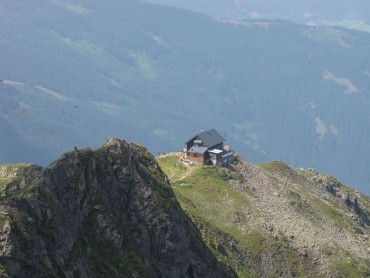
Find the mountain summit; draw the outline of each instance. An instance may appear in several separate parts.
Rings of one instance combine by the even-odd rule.
[[[181,159],[181,153],[172,153],[155,158],[143,147],[120,139],[110,139],[97,150],[77,148],[64,154],[46,168],[26,164],[0,165],[0,277],[237,277],[370,277],[370,198],[342,184],[332,176],[319,173],[313,169],[295,169],[278,160],[257,165],[245,161],[238,156],[225,167],[194,164],[186,159]]]
[[[0,172],[0,273],[1,277],[165,277],[234,277],[233,271],[227,271],[215,258],[203,242],[199,232],[180,207],[165,176],[152,156],[143,147],[118,139],[111,139],[95,151],[88,149],[79,149],[66,153],[46,168],[32,165],[0,165]]]

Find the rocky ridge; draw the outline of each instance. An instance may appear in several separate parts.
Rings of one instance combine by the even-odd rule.
[[[89,149],[77,149],[63,155],[56,161],[45,168],[32,165],[0,165],[0,277],[10,277],[231,277],[236,274],[219,263],[203,242],[197,229],[180,207],[164,174],[154,159],[143,147],[117,139],[111,139],[96,151]]]
[[[250,189],[253,194],[248,196],[255,211],[246,215],[249,220],[249,224],[254,228],[271,234],[276,237],[284,235],[289,239],[290,248],[307,258],[312,258],[318,269],[318,273],[327,277],[333,277],[340,274],[335,272],[331,266],[330,257],[325,255],[331,249],[344,250],[359,260],[365,260],[370,268],[370,222],[369,199],[362,194],[352,190],[342,184],[332,176],[321,174],[312,169],[307,170],[290,168],[284,162],[275,161],[259,168],[247,162],[236,165],[236,170],[244,176],[243,182],[232,182],[237,189],[245,192],[246,188]]]

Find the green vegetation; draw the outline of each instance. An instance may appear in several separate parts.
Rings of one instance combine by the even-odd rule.
[[[174,162],[175,157],[157,158],[158,163],[171,179],[172,187],[181,206],[196,224],[201,232],[204,241],[221,262],[237,271],[239,277],[257,277],[260,270],[257,262],[266,256],[271,257],[282,258],[282,264],[288,267],[299,276],[303,276],[303,268],[299,259],[289,248],[289,242],[285,236],[281,235],[278,241],[270,236],[252,228],[246,216],[247,211],[253,209],[249,200],[250,192],[240,192],[234,189],[230,182],[243,180],[242,176],[232,169],[209,166],[188,166],[184,169]]]
[[[177,196],[180,195],[184,198],[189,198],[198,211],[202,213],[202,217],[208,222],[215,223],[217,226],[239,238],[248,230],[248,224],[244,216],[244,212],[250,205],[247,199],[240,193],[233,190],[228,181],[232,175],[222,169],[205,166],[196,166],[192,170],[192,174],[184,179],[173,184],[173,188]],[[236,212],[239,216],[238,225],[232,222],[233,216]]]
[[[340,208],[338,204],[332,201],[323,202],[323,201],[316,199],[315,203],[326,216],[329,221],[331,221],[337,226],[352,232],[352,230],[348,223],[346,222],[346,218],[344,213],[342,209]]]
[[[347,221],[343,207],[338,202],[333,200],[330,198],[326,198],[318,197],[308,193],[305,187],[313,186],[306,180],[318,175],[318,173],[311,171],[300,171],[290,167],[282,161],[273,161],[257,165],[266,171],[272,179],[284,184],[287,189],[291,189],[290,193],[286,195],[292,202],[296,210],[303,214],[315,223],[319,223],[320,215],[323,214],[326,219],[335,225],[352,233],[353,230]],[[324,181],[342,188],[346,188],[342,185],[339,185],[339,182],[333,177],[326,174],[320,174],[319,182],[321,185]],[[275,179],[279,176],[279,180]]]
[[[11,218],[13,224],[17,232],[21,238],[24,242],[28,241],[29,237],[29,236],[23,222],[24,220],[24,219],[21,212],[14,212],[16,213],[12,213]]]
[[[307,268],[311,269],[309,275],[321,275],[316,266],[315,257],[310,256],[310,248],[295,246],[296,242],[309,239],[311,243],[316,242],[311,232],[300,231],[296,236],[292,229],[290,234],[284,229],[268,226],[270,214],[263,214],[263,209],[256,207],[259,198],[266,198],[270,201],[281,202],[281,213],[290,213],[286,219],[291,227],[296,227],[296,217],[303,217],[307,226],[316,228],[331,229],[351,235],[366,228],[358,225],[350,216],[348,208],[340,196],[336,196],[326,190],[328,184],[339,190],[338,194],[348,194],[353,201],[354,194],[363,209],[368,209],[369,201],[365,196],[350,189],[343,185],[332,176],[319,173],[313,170],[297,170],[280,161],[274,161],[256,165],[260,169],[241,168],[245,171],[259,171],[271,180],[271,184],[266,184],[266,191],[257,189],[248,189],[247,183],[243,187],[244,178],[232,168],[222,168],[210,166],[187,166],[179,171],[174,157],[157,158],[158,163],[171,179],[171,185],[182,207],[198,227],[204,241],[221,262],[235,270],[240,277],[257,277],[261,275],[260,263],[267,257],[280,267],[283,271],[287,271],[296,277],[307,277]],[[339,277],[369,277],[370,262],[342,248],[336,247],[325,248],[324,253],[331,263],[327,267]],[[264,223],[263,229],[256,229],[256,223]],[[275,194],[272,199],[267,194]],[[268,205],[265,199],[264,206]]]
[[[18,175],[22,173],[22,170],[28,166],[30,165],[28,164],[5,164],[1,165],[0,163],[0,192],[10,183],[15,180]]]
[[[178,162],[178,160],[176,156],[168,156],[158,160],[161,168],[168,176],[168,177],[171,181],[175,181],[181,179],[181,178],[187,171],[187,167],[182,164]]]
[[[368,259],[367,261],[363,260],[355,259],[349,252],[338,247],[326,247],[324,250],[325,256],[326,254],[335,266],[339,277],[347,278],[355,278],[370,277],[370,262]]]
[[[294,183],[298,184],[302,183],[302,178],[297,172],[295,169],[290,167],[285,163],[281,161],[272,161],[270,162],[269,162],[258,164],[258,166],[271,174],[271,176],[275,175],[281,178],[284,182],[285,183],[289,182],[290,183]]]
[[[128,251],[125,255],[118,253],[112,244],[107,241],[92,241],[88,243],[92,251],[91,255],[94,263],[95,272],[93,277],[147,277],[145,267],[141,257],[136,250],[132,250]]]
[[[163,172],[155,161],[154,157],[149,153],[147,149],[139,145],[132,143],[131,142],[130,147],[138,153],[139,157],[138,171],[141,177],[145,179],[146,179],[149,184],[155,181],[159,188],[164,186],[163,179]]]
[[[146,268],[138,251],[131,233],[128,231],[129,227],[114,227],[125,238],[122,248],[125,253],[118,252],[118,249],[109,240],[99,240],[96,233],[97,213],[95,212],[90,214],[83,224],[83,228],[74,245],[71,252],[71,259],[78,258],[86,253],[87,248],[91,250],[91,257],[93,261],[94,271],[94,277],[147,277]]]
[[[8,220],[9,219],[3,216],[0,216],[0,229],[1,231]]]
[[[0,278],[8,278],[9,277],[4,267],[2,267],[4,266],[0,264]]]

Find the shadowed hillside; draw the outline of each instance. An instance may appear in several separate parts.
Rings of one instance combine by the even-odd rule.
[[[57,160],[45,168],[26,164],[0,165],[0,277],[205,277],[235,277],[233,270],[227,270],[214,256],[203,242],[197,229],[180,207],[169,185],[166,177],[154,159],[145,148],[119,139],[110,139],[100,148],[94,151],[90,149],[78,149],[64,154]]]

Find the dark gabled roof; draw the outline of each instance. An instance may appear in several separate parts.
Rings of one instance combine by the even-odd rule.
[[[211,130],[204,131],[194,136],[189,140],[185,143],[187,143],[191,141],[195,138],[199,138],[203,143],[205,145],[209,148],[222,143],[226,140],[214,129],[209,129]]]
[[[188,152],[191,153],[199,154],[203,154],[209,149],[206,147],[202,147],[194,146],[190,148]]]

